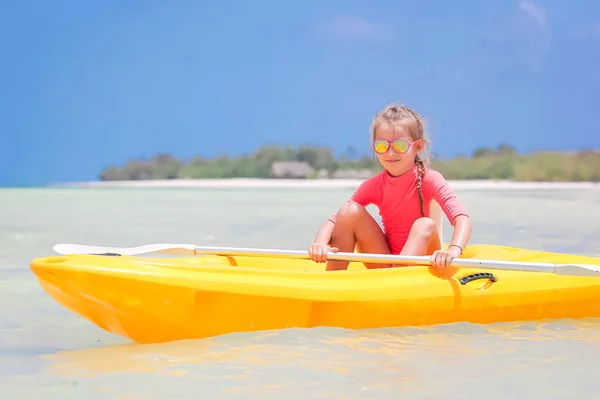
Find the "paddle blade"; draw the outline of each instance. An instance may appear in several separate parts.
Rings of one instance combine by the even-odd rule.
[[[114,247],[96,246],[72,244],[58,244],[52,247],[55,252],[62,255],[73,254],[108,254],[131,255],[151,254],[152,253],[181,255],[192,256],[196,255],[194,250],[196,246],[185,244],[154,244],[129,248]]]
[[[555,269],[555,273],[558,275],[583,276],[600,277],[600,266],[589,265],[581,264],[566,264],[562,265],[556,265]]]

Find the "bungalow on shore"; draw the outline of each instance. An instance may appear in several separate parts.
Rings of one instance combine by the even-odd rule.
[[[313,170],[311,166],[306,162],[298,162],[294,161],[288,162],[279,161],[277,162],[273,162],[271,166],[270,173],[270,178],[289,179],[306,179],[312,174]]]

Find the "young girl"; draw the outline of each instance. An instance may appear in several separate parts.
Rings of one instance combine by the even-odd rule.
[[[432,266],[441,268],[449,266],[452,259],[461,255],[471,236],[471,222],[466,210],[440,173],[429,168],[429,156],[424,150],[430,146],[424,134],[424,122],[418,114],[405,106],[391,104],[377,114],[371,124],[371,135],[372,147],[385,170],[363,182],[344,205],[322,225],[309,249],[311,260],[318,262],[326,262],[328,252],[353,252],[357,247],[359,252],[421,256],[431,254]],[[437,202],[454,228],[453,236],[447,250],[442,250],[435,222],[429,216],[431,199]],[[383,231],[365,207],[370,204],[376,205],[382,218]],[[326,270],[339,270],[348,268],[348,261],[329,260]],[[394,265],[379,263],[365,263],[366,268],[386,268]]]

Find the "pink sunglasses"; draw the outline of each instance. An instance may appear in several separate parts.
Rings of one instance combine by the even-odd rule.
[[[395,139],[382,139],[373,141],[373,148],[375,152],[379,154],[383,154],[387,152],[391,145],[397,153],[406,153],[411,148],[414,143],[407,140],[403,138],[397,138]]]

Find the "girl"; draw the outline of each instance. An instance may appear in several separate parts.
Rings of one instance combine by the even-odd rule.
[[[360,252],[420,256],[431,254],[431,262],[434,267],[442,268],[450,265],[451,260],[461,255],[470,238],[472,229],[470,218],[464,207],[441,174],[429,168],[429,156],[424,150],[429,147],[429,142],[425,136],[423,120],[417,113],[405,106],[391,104],[374,117],[370,127],[372,146],[384,170],[363,182],[344,205],[322,225],[309,249],[311,260],[318,262],[326,262],[328,252],[353,252],[357,247]],[[447,250],[442,250],[435,222],[428,217],[431,199],[437,202],[454,228],[453,237]],[[382,218],[383,231],[365,207],[370,204],[376,205]],[[347,269],[348,261],[332,261],[327,262],[327,270]],[[394,265],[379,263],[365,263],[366,268],[386,268]]]

